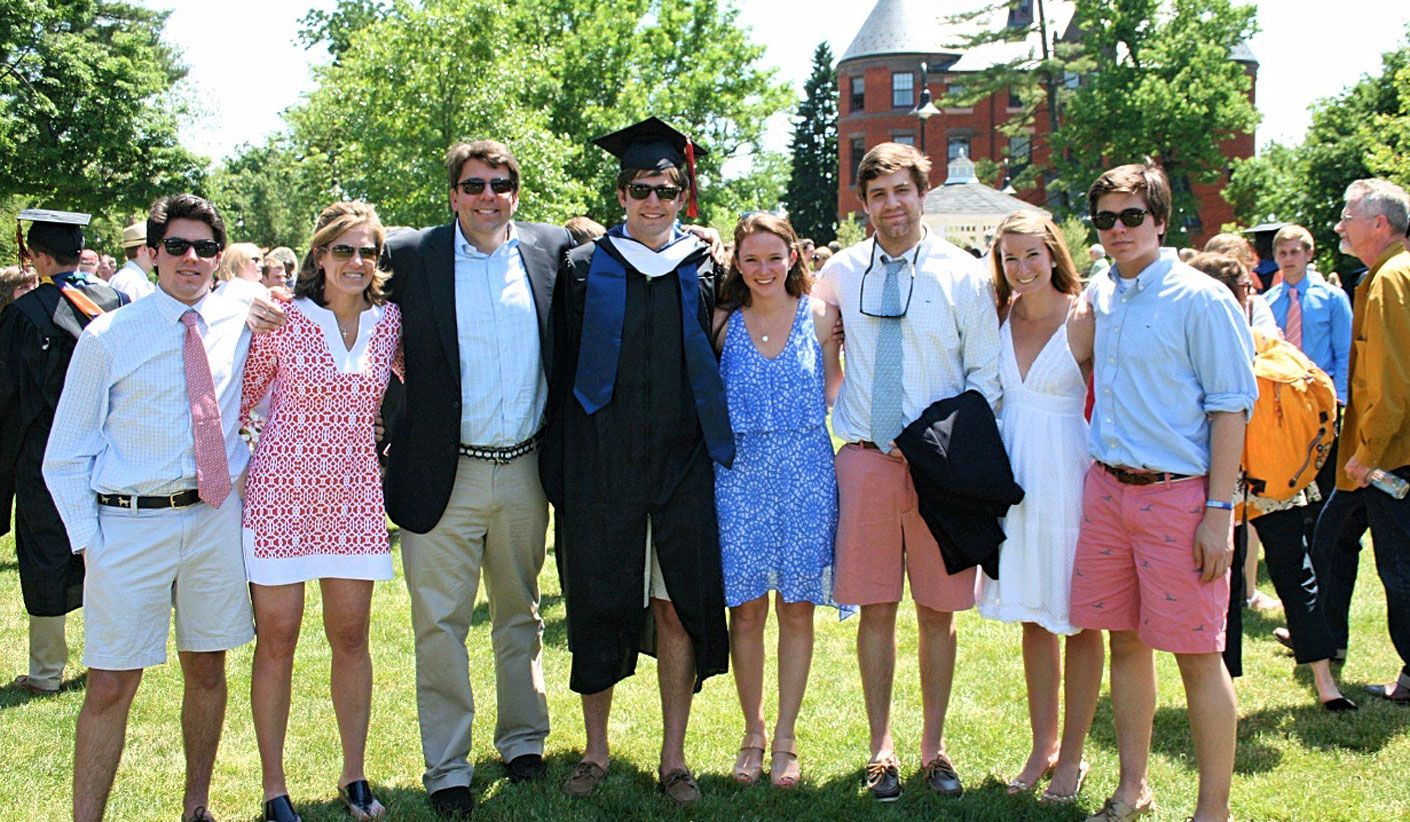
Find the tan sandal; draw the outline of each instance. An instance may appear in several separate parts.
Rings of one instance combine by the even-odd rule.
[[[763,775],[763,758],[768,745],[765,735],[761,733],[746,733],[743,737],[737,758],[734,766],[733,777],[736,782],[743,785],[751,785],[758,781]],[[754,758],[757,750],[757,759]]]
[[[770,767],[770,781],[774,787],[782,789],[791,789],[796,787],[801,777],[801,771],[796,749],[796,743],[794,737],[776,737],[772,749],[772,759]]]

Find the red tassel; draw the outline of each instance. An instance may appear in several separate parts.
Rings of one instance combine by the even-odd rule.
[[[689,193],[686,214],[690,218],[697,218],[697,212],[695,162],[695,155],[693,142],[687,137],[685,152],[688,168],[688,179]]]

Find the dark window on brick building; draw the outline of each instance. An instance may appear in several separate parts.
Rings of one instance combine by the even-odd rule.
[[[909,109],[915,106],[915,75],[910,72],[897,72],[892,74],[892,107],[898,109]]]
[[[858,168],[866,150],[864,138],[858,137],[850,139],[849,185],[855,186],[857,179],[857,174]]]
[[[860,112],[864,110],[865,104],[865,82],[863,76],[859,75],[850,78],[850,111],[855,112]]]

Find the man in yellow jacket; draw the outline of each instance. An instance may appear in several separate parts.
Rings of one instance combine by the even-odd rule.
[[[1402,188],[1384,179],[1366,179],[1353,182],[1346,191],[1344,209],[1335,229],[1341,239],[1340,250],[1361,259],[1370,269],[1357,286],[1350,361],[1349,397],[1344,419],[1335,495],[1360,495],[1371,530],[1378,571],[1386,592],[1389,631],[1394,645],[1405,664],[1395,683],[1368,686],[1369,692],[1395,702],[1410,703],[1410,498],[1398,499],[1371,485],[1377,469],[1410,480],[1410,325],[1404,320],[1410,313],[1410,256],[1405,243],[1410,214],[1410,198]]]

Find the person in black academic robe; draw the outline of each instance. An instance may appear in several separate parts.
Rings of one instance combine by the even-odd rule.
[[[13,500],[15,539],[21,587],[26,610],[33,617],[60,617],[82,605],[84,559],[72,552],[66,532],[41,474],[44,452],[72,353],[82,330],[97,312],[116,310],[125,300],[106,284],[74,274],[82,236],[74,224],[36,221],[30,232],[29,251],[41,281],[37,288],[23,295],[0,314],[0,506],[7,514],[0,518],[0,534],[8,533]],[[46,683],[35,668],[56,666],[61,675],[65,650],[61,623],[57,624],[56,648],[31,654],[31,673],[16,680],[16,686],[33,691],[56,690],[58,682]],[[54,660],[41,659],[53,653]]]
[[[706,247],[674,225],[689,185],[681,148],[686,139],[655,119],[598,141],[624,161],[617,192],[628,219],[594,244],[570,251],[559,279],[554,305],[555,365],[550,387],[550,421],[540,465],[545,489],[555,509],[556,553],[565,597],[572,664],[570,687],[583,695],[588,738],[582,761],[564,787],[571,795],[587,795],[605,775],[607,764],[606,728],[613,684],[633,673],[640,649],[657,656],[662,690],[664,736],[660,774],[664,791],[680,805],[696,800],[700,794],[684,762],[683,743],[691,696],[707,677],[727,671],[728,639],[713,490],[712,458],[728,465],[734,453],[717,363],[708,335],[714,304],[715,267]]]

